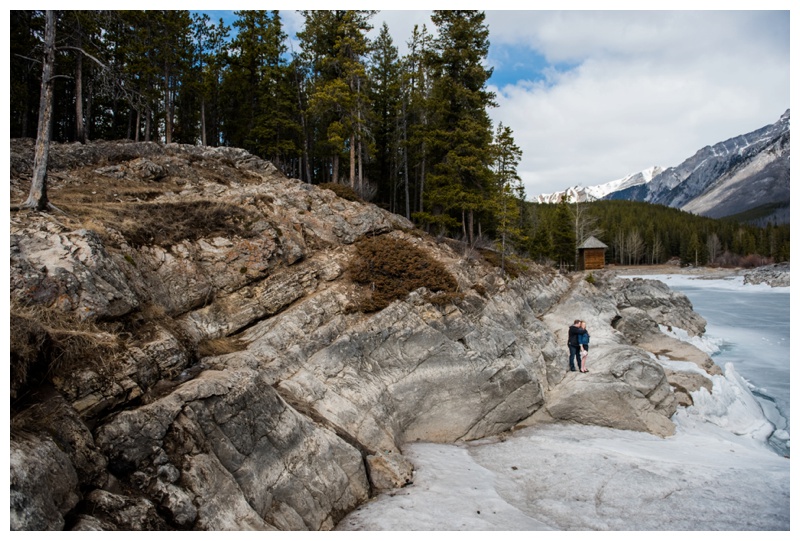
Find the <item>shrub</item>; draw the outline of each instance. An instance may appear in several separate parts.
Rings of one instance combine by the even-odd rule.
[[[125,342],[119,336],[117,326],[113,324],[106,324],[103,329],[97,322],[79,320],[74,316],[55,308],[38,305],[25,306],[12,300],[10,316],[10,349],[11,401],[22,397],[26,390],[45,381],[71,373],[82,368],[89,368],[100,374],[109,374],[112,366],[120,361],[126,350]]]
[[[237,337],[223,337],[214,339],[207,339],[200,342],[197,347],[197,356],[200,357],[216,356],[241,351],[248,345]]]
[[[409,293],[423,286],[433,293],[456,293],[458,286],[457,281],[444,266],[419,248],[407,241],[386,236],[367,238],[356,245],[356,252],[348,267],[351,279],[358,284],[369,286],[370,290],[357,303],[355,309],[365,312],[373,312],[384,308],[395,300],[403,298]]]
[[[361,202],[364,200],[349,186],[337,183],[324,183],[319,185],[320,188],[327,189],[334,192],[337,196],[350,201]]]
[[[506,273],[513,279],[514,279],[525,273],[527,269],[519,260],[508,255],[503,259],[500,253],[493,250],[481,249],[480,252],[486,262],[491,265],[498,268],[504,267]]]
[[[169,203],[140,203],[116,210],[116,218],[121,222],[116,225],[129,244],[134,247],[146,245],[157,245],[168,247],[184,240],[194,241],[202,237],[217,236],[234,236],[249,237],[254,235],[248,226],[256,219],[245,210],[234,205],[201,200],[191,202]]]

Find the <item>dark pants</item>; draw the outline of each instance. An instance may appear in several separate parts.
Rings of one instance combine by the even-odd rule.
[[[580,345],[569,345],[570,356],[569,359],[569,366],[571,371],[576,370],[573,360],[577,358],[577,369],[580,369],[581,360],[581,355],[580,353],[581,349]]]

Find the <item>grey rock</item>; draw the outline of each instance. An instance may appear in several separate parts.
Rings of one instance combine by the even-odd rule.
[[[374,206],[340,199],[332,192],[283,177],[272,165],[241,150],[176,145],[106,143],[68,147],[54,144],[53,171],[76,166],[113,167],[105,172],[135,183],[174,182],[181,189],[159,195],[158,202],[223,201],[247,210],[252,219],[250,236],[217,236],[132,248],[119,232],[107,227],[102,234],[68,227],[35,212],[11,217],[11,292],[22,299],[93,320],[116,320],[132,330],[125,355],[104,367],[80,367],[51,381],[62,398],[51,403],[59,428],[43,428],[29,438],[12,438],[12,524],[18,529],[64,528],[63,516],[83,503],[71,526],[76,530],[181,529],[208,530],[327,530],[376,491],[410,482],[413,470],[399,450],[409,441],[457,442],[501,434],[517,426],[555,419],[669,435],[677,402],[667,374],[648,351],[704,366],[707,359],[662,333],[657,325],[674,325],[698,335],[706,326],[687,300],[659,282],[599,280],[596,285],[534,266],[527,275],[512,280],[467,249],[408,232],[413,224]],[[441,262],[457,281],[461,297],[444,305],[432,304],[424,287],[371,315],[351,311],[358,288],[346,276],[358,239],[379,233],[405,239]],[[566,330],[574,318],[586,319],[591,333],[590,374],[567,374]],[[237,347],[209,356],[200,346],[213,340],[231,340]],[[15,154],[13,171],[26,171],[31,161]],[[675,376],[673,387],[689,389],[692,383]]]
[[[118,472],[137,471],[143,473],[137,483],[169,509],[172,516],[186,525],[193,521],[193,505],[196,510],[196,526],[201,529],[263,529],[288,525],[313,530],[331,528],[337,518],[368,497],[368,483],[360,453],[330,432],[317,427],[287,405],[257,373],[244,369],[224,372],[208,371],[180,386],[163,398],[138,409],[124,412],[98,430],[97,441],[111,459],[110,467]],[[163,476],[164,468],[157,468],[166,450],[182,458],[182,463],[174,465],[182,471],[174,489],[170,488],[172,475]]]
[[[373,487],[380,490],[392,489],[402,487],[411,482],[413,478],[413,465],[401,454],[386,451],[376,455],[368,455],[366,459],[370,481]]]
[[[78,477],[68,455],[59,448],[50,437],[26,433],[12,433],[10,443],[10,527],[12,531],[29,530],[60,530],[64,528],[64,518],[81,500]]]
[[[706,321],[694,311],[691,303],[685,295],[679,292],[673,291],[663,282],[656,280],[638,278],[617,280],[617,287],[615,291],[616,302],[620,309],[634,307],[644,310],[654,320],[659,324],[667,326],[674,326],[686,331],[692,336],[699,336],[705,331]]]
[[[131,531],[156,531],[169,529],[167,523],[159,516],[155,507],[150,501],[142,497],[115,494],[107,491],[98,489],[90,492],[86,497],[86,502],[93,510],[94,515],[101,519],[105,523],[113,524],[113,529]],[[99,524],[95,522],[95,526],[103,527],[103,523]],[[91,523],[83,522],[85,527]]]
[[[760,267],[743,273],[743,279],[745,284],[766,284],[772,287],[790,287],[790,272],[789,263],[784,264],[779,264]]]

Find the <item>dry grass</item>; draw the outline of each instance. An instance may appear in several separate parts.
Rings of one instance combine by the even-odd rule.
[[[337,183],[324,183],[319,185],[319,188],[326,189],[334,192],[337,196],[350,201],[363,202],[363,199],[349,186]]]
[[[529,269],[519,258],[508,255],[503,259],[500,253],[494,250],[480,249],[479,252],[488,263],[493,266],[499,268],[504,267],[506,273],[513,279],[526,274]]]
[[[198,344],[196,353],[199,358],[213,356],[223,355],[244,350],[248,344],[235,337],[223,337],[219,338],[203,340]]]
[[[363,240],[356,245],[356,253],[350,262],[348,269],[352,282],[369,287],[362,298],[357,302],[353,309],[364,312],[373,312],[384,308],[395,300],[403,298],[411,292],[422,287],[441,295],[431,295],[431,301],[435,298],[443,303],[452,301],[454,297],[444,297],[440,294],[456,294],[458,287],[457,281],[445,267],[422,250],[407,241],[387,236],[379,236]]]
[[[147,245],[171,246],[185,240],[193,241],[203,237],[216,236],[230,236],[250,237],[254,236],[251,227],[257,218],[242,207],[230,204],[205,200],[182,202],[153,202],[64,205],[64,209],[74,219],[78,219],[86,225],[100,223],[107,227],[120,232],[129,245],[136,248]]]
[[[101,374],[109,375],[125,353],[126,346],[118,331],[118,325],[106,324],[104,328],[94,322],[81,320],[60,310],[39,305],[26,306],[12,300],[10,314],[10,350],[11,400],[17,400],[30,387],[51,379],[56,376],[69,374],[77,370],[90,368]]]

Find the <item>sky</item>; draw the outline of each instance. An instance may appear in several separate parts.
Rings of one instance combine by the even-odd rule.
[[[495,93],[497,106],[488,111],[494,123],[510,127],[523,154],[518,170],[529,198],[575,186],[591,186],[615,180],[653,166],[676,166],[702,148],[776,122],[790,106],[790,1],[725,2],[730,11],[715,10],[719,3],[700,0],[691,3],[650,1],[651,11],[626,11],[626,7],[643,5],[631,2],[538,1],[536,10],[507,9],[504,1],[490,3],[499,10],[485,10],[491,43],[486,65],[494,70],[488,88]],[[382,10],[372,18],[374,37],[385,20],[401,55],[416,23],[434,31],[428,10]],[[334,8],[375,8],[387,2],[314,2],[303,7]],[[290,9],[280,12],[290,38],[302,27],[302,16]],[[213,20],[233,21],[233,11],[210,11]],[[484,9],[488,3],[466,1],[452,7]],[[609,6],[597,12],[586,8]],[[406,2],[409,8],[421,3]],[[558,6],[562,11],[546,10]]]

